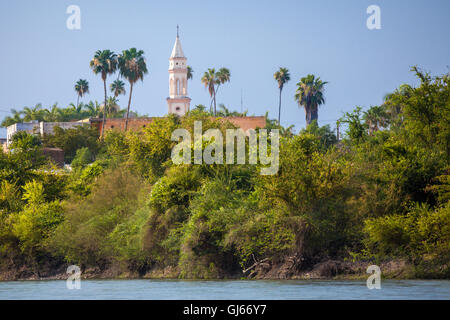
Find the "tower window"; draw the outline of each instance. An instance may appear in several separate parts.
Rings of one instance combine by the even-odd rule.
[[[180,107],[176,107],[176,111],[180,111]]]

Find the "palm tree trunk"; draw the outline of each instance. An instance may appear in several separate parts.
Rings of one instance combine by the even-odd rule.
[[[311,112],[310,123],[315,120],[317,121],[318,119],[318,106],[315,106],[311,108]]]
[[[216,116],[216,93],[214,90],[214,99],[213,97],[214,101],[214,116]]]
[[[220,87],[220,84],[218,84],[216,90],[215,91],[215,95],[216,95]]]
[[[79,104],[79,101],[80,95],[77,95],[77,108]]]
[[[129,115],[129,113],[131,102],[132,93],[133,87],[133,85],[134,84],[130,83],[130,92],[128,105],[127,112],[126,120],[125,125],[125,131],[127,131]]]
[[[281,127],[280,119],[281,109],[281,98],[282,88],[280,88],[279,101],[279,112],[278,119],[278,123]]]
[[[216,89],[214,93],[214,98],[215,112],[215,116],[216,114],[216,95],[219,89],[220,85],[221,84],[218,84]]]
[[[106,114],[107,96],[106,81],[106,77],[104,80],[104,91],[105,99],[103,111],[103,115],[102,128],[100,138],[101,140],[103,137],[104,131],[106,118]]]
[[[304,108],[305,108],[306,120],[306,124],[307,126],[310,125],[315,118],[314,117],[314,107],[310,105],[305,105]],[[317,119],[317,116],[316,117]]]

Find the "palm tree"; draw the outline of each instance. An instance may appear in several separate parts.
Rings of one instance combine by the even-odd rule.
[[[30,121],[34,120],[43,121],[45,117],[49,112],[47,109],[43,109],[41,104],[40,103],[35,105],[35,107],[30,108],[25,106],[22,112],[24,116],[23,119],[25,121]]]
[[[84,97],[82,96],[86,93],[89,93],[89,84],[87,80],[81,79],[77,81],[74,88],[77,93],[77,107],[79,104],[79,98]]]
[[[218,105],[219,110],[217,113],[218,116],[223,117],[244,117],[246,116],[248,111],[246,109],[244,112],[232,111],[227,108],[224,104],[219,104],[219,107]]]
[[[103,112],[105,112],[109,115],[116,114],[119,110],[120,112],[120,108],[117,103],[119,103],[118,102],[117,98],[113,97],[109,97],[107,101],[106,110],[102,104]]]
[[[64,110],[67,112],[67,118],[72,120],[73,119],[81,119],[83,114],[83,110],[82,112],[83,107],[84,106],[80,105],[75,106],[72,102],[67,109]]]
[[[213,102],[214,100],[214,115],[216,115],[216,100],[215,95],[216,91],[215,90],[215,86],[217,82],[217,76],[214,68],[208,68],[208,71],[204,73],[203,78],[202,76],[201,81],[205,86],[205,88],[207,88],[212,100]]]
[[[118,61],[117,56],[115,53],[109,50],[98,50],[95,54],[93,59],[90,62],[90,66],[95,74],[101,74],[102,79],[104,83],[104,93],[105,97],[104,102],[106,106],[107,103],[107,98],[106,81],[107,75],[112,74],[117,70]],[[103,113],[102,129],[100,138],[102,138],[104,129],[105,121],[105,113]]]
[[[216,74],[216,79],[217,77],[216,83],[217,85],[215,95],[216,97],[220,85],[230,81],[230,73],[229,69],[225,68],[221,68]]]
[[[323,82],[319,77],[315,78],[315,75],[310,74],[305,77],[301,78],[297,84],[297,88],[295,98],[299,105],[304,107],[306,115],[306,120],[307,126],[313,121],[318,119],[318,107],[325,102],[323,94],[324,86],[327,82]]]
[[[53,104],[47,116],[47,121],[54,122],[62,121],[63,119],[63,114],[62,109],[59,108],[56,102],[55,104]]]
[[[11,109],[11,112],[12,116],[8,116],[2,121],[1,126],[1,127],[5,127],[5,128],[16,123],[24,122],[21,116],[23,112],[22,111],[18,111],[14,109]]]
[[[388,124],[388,115],[386,111],[384,106],[373,106],[368,110],[363,112],[363,118],[365,121],[368,127],[369,133],[369,135],[373,135],[373,133],[377,131],[382,127],[386,127]]]
[[[228,117],[229,117],[233,114],[232,113],[224,104],[219,104],[219,109],[220,111],[218,112],[219,116]]]
[[[281,96],[284,85],[286,83],[290,80],[290,76],[289,71],[287,68],[280,67],[278,71],[274,73],[274,79],[277,81],[279,90],[279,106],[278,123],[280,124],[281,104]]]
[[[137,51],[136,48],[131,48],[131,49],[123,51],[119,58],[119,63],[120,75],[128,80],[130,84],[130,90],[125,127],[125,131],[127,131],[127,128],[132,95],[133,85],[139,80],[143,81],[144,75],[148,73],[146,62],[144,56],[144,51],[141,50]]]
[[[118,79],[111,83],[110,87],[111,93],[112,91],[117,99],[118,95],[124,94],[122,95],[126,94],[125,85],[126,84],[122,81]]]
[[[187,80],[189,80],[193,79],[193,75],[194,71],[191,66],[187,66]]]
[[[409,84],[403,84],[398,87],[395,92],[386,94],[384,98],[383,106],[389,118],[389,124],[392,126],[398,126],[403,122],[402,109],[403,108],[402,103],[395,97],[402,97],[409,98],[411,94],[412,88]]]
[[[96,100],[95,103],[92,101],[91,101],[87,104],[86,104],[83,106],[89,116],[94,116],[99,114],[100,110],[100,106]]]

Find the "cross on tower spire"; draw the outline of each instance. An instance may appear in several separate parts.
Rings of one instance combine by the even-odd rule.
[[[179,36],[179,26],[177,23],[177,39]]]

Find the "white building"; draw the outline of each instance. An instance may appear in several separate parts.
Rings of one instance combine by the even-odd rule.
[[[20,123],[16,123],[11,125],[7,127],[7,145],[9,146],[10,142],[11,144],[12,136],[17,132],[22,131],[26,131],[26,132],[31,134],[35,134],[39,133],[39,121],[35,120],[34,120],[30,122]]]
[[[14,124],[7,127],[7,147],[11,143],[12,137],[16,132],[21,131],[25,131],[30,134],[39,134],[42,136],[45,134],[53,134],[53,129],[57,126],[63,129],[67,129],[82,125],[86,123],[85,119],[75,122],[41,122],[34,120],[30,122],[18,123]]]
[[[178,25],[177,27],[177,36],[169,61],[169,97],[167,98],[168,108],[168,114],[173,113],[182,116],[186,114],[189,110],[191,100],[188,96],[187,83],[187,59],[184,55],[178,33]]]

